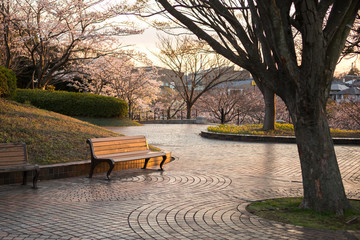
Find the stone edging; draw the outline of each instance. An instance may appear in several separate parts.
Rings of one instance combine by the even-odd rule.
[[[91,160],[86,160],[74,162],[62,163],[47,165],[39,165],[40,171],[39,180],[46,180],[64,178],[74,177],[79,176],[87,176],[89,173],[91,162]],[[20,171],[18,172],[4,173],[0,173],[0,185],[18,183],[22,183],[22,172]],[[142,168],[145,160],[133,160],[129,161],[116,162],[113,171],[117,171],[135,168]],[[94,174],[103,173],[106,173],[109,167],[107,163],[101,162],[95,169]],[[150,167],[158,166],[162,160],[162,157],[157,157],[155,158],[151,158],[147,165],[150,169]],[[170,151],[167,154],[168,159],[166,160],[165,164],[175,160]],[[33,175],[33,171],[29,171],[27,175],[27,182],[31,183]]]
[[[254,142],[264,142],[285,143],[296,143],[296,139],[295,137],[287,136],[275,136],[253,135],[244,135],[236,134],[218,133],[206,131],[202,131],[200,134],[201,137],[212,139],[223,140],[237,141]],[[360,145],[360,138],[333,138],[333,140],[334,144],[345,145]]]

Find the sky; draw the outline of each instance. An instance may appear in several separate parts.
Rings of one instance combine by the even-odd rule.
[[[158,40],[157,34],[161,34],[164,35],[164,33],[153,28],[148,26],[143,25],[145,26],[145,30],[142,34],[126,36],[121,39],[123,45],[131,45],[134,50],[140,51],[146,54],[151,61],[157,66],[164,67],[162,64],[153,53],[159,53],[157,46]],[[351,59],[346,58],[341,61],[337,66],[335,72],[335,76],[345,72],[349,72],[351,68],[352,64],[360,70],[360,57],[349,58]]]
[[[157,41],[158,43],[157,34],[161,34],[161,31],[157,31],[156,29],[152,28],[146,28],[144,32],[141,34],[122,37],[121,42],[125,45],[130,45],[132,49],[143,52],[143,53],[147,54],[147,57],[157,66],[162,66],[161,62],[157,59],[156,55],[159,51],[157,47]]]

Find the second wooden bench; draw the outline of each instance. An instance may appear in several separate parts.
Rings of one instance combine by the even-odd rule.
[[[110,179],[110,174],[114,167],[115,162],[124,161],[139,160],[144,159],[143,170],[147,167],[148,162],[150,158],[161,157],[163,158],[160,164],[160,170],[163,170],[163,165],[167,158],[165,152],[156,152],[150,151],[146,140],[145,136],[139,135],[141,136],[126,136],[118,137],[98,138],[88,139],[87,142],[90,146],[91,158],[91,167],[89,175],[90,179],[92,176],[95,168],[100,162],[105,162],[109,164],[109,169],[107,173],[107,178]]]
[[[33,179],[33,188],[37,189],[37,182],[40,170],[39,166],[32,164],[28,163],[28,158],[25,143],[0,143],[0,173],[19,172],[23,172],[23,185],[26,185],[27,179],[27,171],[35,171]]]

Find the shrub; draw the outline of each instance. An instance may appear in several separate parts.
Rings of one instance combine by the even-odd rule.
[[[11,70],[4,67],[5,66],[0,66],[0,97],[4,97],[9,98],[14,97],[14,96],[16,92],[16,83],[17,81],[15,73]]]
[[[1,71],[0,74],[0,97],[5,96],[8,91],[8,86],[6,77]]]
[[[29,102],[33,105],[39,108],[71,116],[94,117],[125,117],[128,111],[128,107],[125,101],[113,97],[109,97],[85,93],[79,93],[59,91],[53,91],[25,89],[18,89],[17,94],[14,100],[21,103]]]

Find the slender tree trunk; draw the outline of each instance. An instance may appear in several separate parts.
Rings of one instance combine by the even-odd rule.
[[[187,104],[187,110],[186,108],[187,112],[186,119],[191,119],[192,107],[192,105],[188,103]]]
[[[275,95],[274,91],[264,85],[257,76],[253,75],[254,81],[256,82],[257,86],[261,92],[262,93],[265,105],[265,114],[263,122],[263,130],[274,130],[275,128],[276,107],[275,100]],[[274,76],[265,76],[269,78]]]
[[[6,61],[5,66],[6,68],[10,68],[11,66],[11,54],[10,47],[8,41],[8,37],[9,31],[7,26],[6,28],[6,34],[4,34],[4,41],[6,56]]]
[[[346,197],[334,149],[334,147],[327,121],[325,104],[320,103],[320,100],[308,102],[304,105],[305,99],[299,99],[300,104],[293,104],[296,107],[294,121],[296,138],[301,165],[303,182],[304,197],[301,207],[312,209],[320,212],[325,210],[334,212],[341,216],[345,210],[351,207]]]
[[[221,108],[221,113],[220,111],[221,118],[220,120],[222,125],[223,124],[225,123],[225,113],[223,108]]]
[[[275,99],[275,95],[274,91],[273,91],[268,88],[264,87],[263,95],[265,104],[265,114],[263,126],[263,130],[271,130],[275,129],[275,124],[276,110]]]
[[[129,100],[128,105],[128,115],[130,120],[132,120],[133,115],[132,117],[133,114],[132,109],[132,104]]]
[[[171,107],[167,108],[167,119],[171,119],[171,108],[169,108]]]

